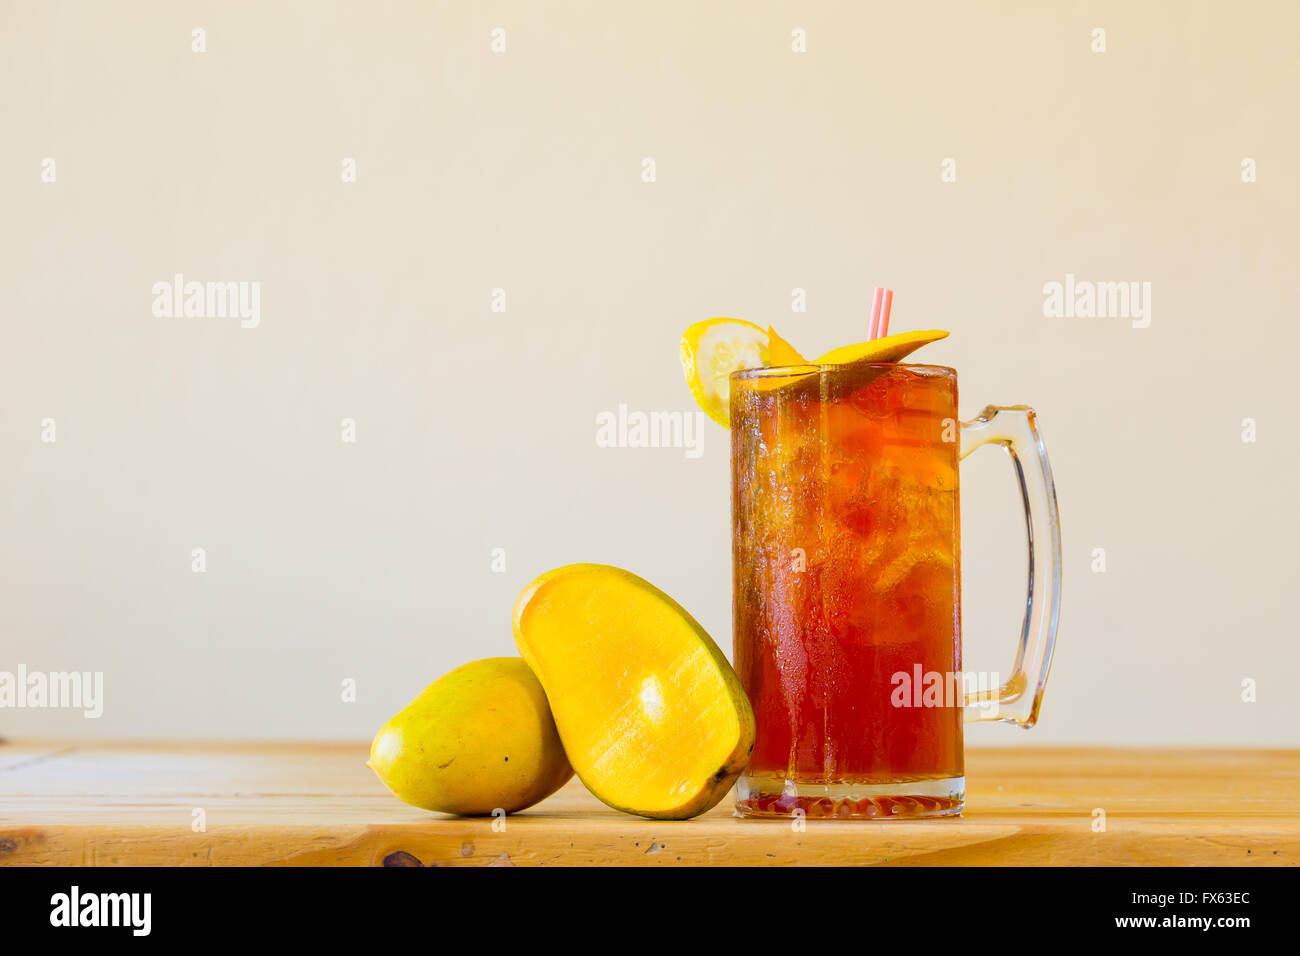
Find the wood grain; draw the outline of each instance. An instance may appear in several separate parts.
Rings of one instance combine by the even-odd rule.
[[[1046,748],[979,749],[968,752],[968,809],[961,818],[911,822],[807,821],[802,832],[784,820],[756,820],[734,817],[730,799],[693,821],[665,822],[632,817],[606,808],[576,781],[532,809],[497,822],[425,813],[396,801],[364,766],[366,744],[18,741],[0,745],[0,865],[151,865],[798,865],[843,864],[944,865],[1297,865],[1300,861],[1300,751]],[[1093,830],[1097,809],[1105,812],[1105,832]],[[206,830],[194,830],[195,809],[202,809]]]

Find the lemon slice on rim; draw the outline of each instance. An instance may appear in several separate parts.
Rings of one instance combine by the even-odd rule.
[[[735,371],[751,368],[790,364],[804,364],[804,360],[797,351],[771,329],[765,330],[749,322],[732,318],[714,318],[694,323],[684,332],[681,344],[681,361],[687,382],[699,406],[716,422],[729,429],[729,376]]]

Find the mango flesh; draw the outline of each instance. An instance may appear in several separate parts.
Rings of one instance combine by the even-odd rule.
[[[834,364],[850,364],[859,362],[880,363],[898,363],[909,354],[922,346],[947,337],[949,333],[943,330],[922,330],[894,334],[866,342],[836,348],[818,357],[813,364],[821,365]]]
[[[544,690],[526,663],[519,658],[490,658],[463,665],[428,686],[380,729],[372,744],[368,765],[400,800],[423,809],[463,815],[489,815],[500,808],[508,814],[531,806],[560,788],[573,776],[549,709]]]
[[[756,731],[751,706],[729,662],[701,626],[669,596],[630,572],[604,565],[580,564],[558,568],[539,577],[524,590],[515,605],[513,626],[517,647],[545,689],[569,760],[588,789],[606,804],[624,811],[653,818],[684,819],[710,809],[725,795],[747,763]]]

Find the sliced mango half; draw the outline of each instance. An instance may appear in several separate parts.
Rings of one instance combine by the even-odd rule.
[[[544,687],[565,752],[579,777],[593,794],[615,809],[652,818],[685,819],[714,807],[746,765],[756,735],[751,706],[731,665],[703,628],[674,599],[633,573],[603,564],[574,564],[544,573],[525,588],[514,607],[513,628],[517,648]]]

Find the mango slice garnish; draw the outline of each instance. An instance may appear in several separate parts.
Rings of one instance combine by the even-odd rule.
[[[947,337],[949,332],[941,330],[927,330],[900,333],[865,342],[833,349],[817,358],[813,364],[824,365],[867,363],[895,363],[922,346]]]
[[[807,364],[807,360],[769,325],[768,329],[769,343],[768,349],[769,357],[772,366],[781,366]]]

